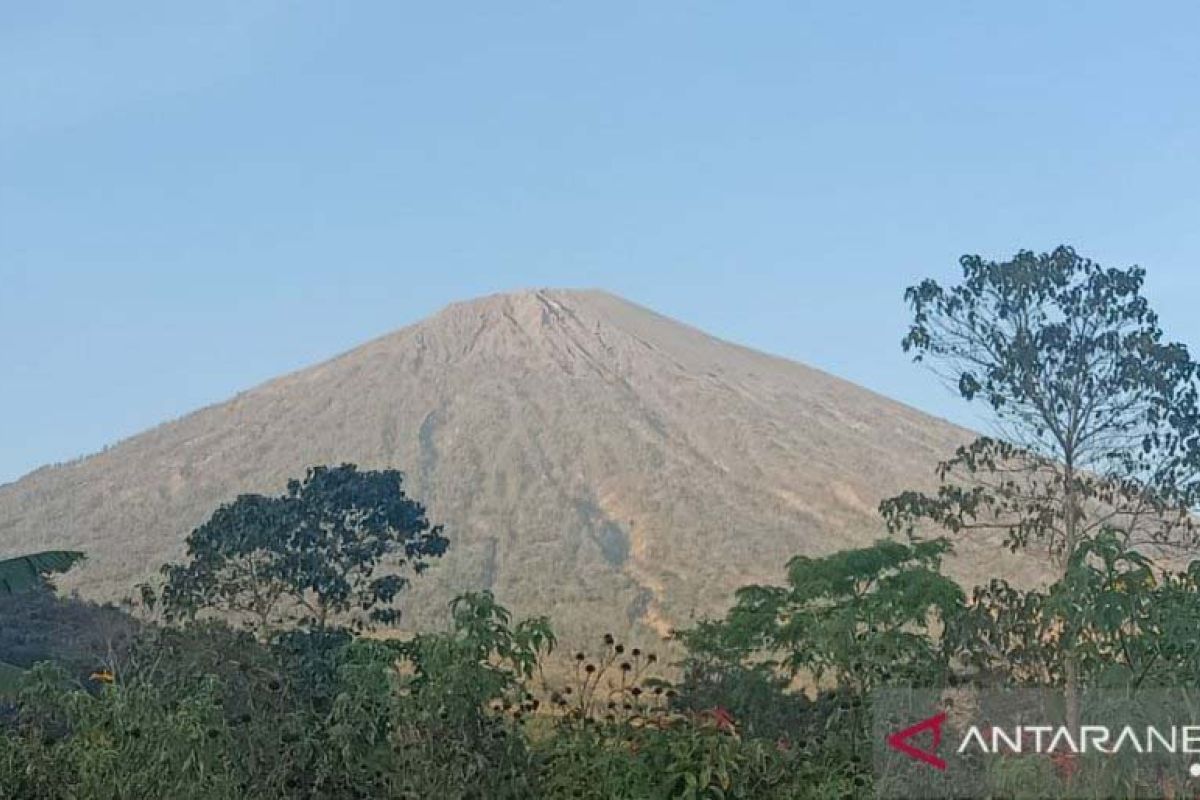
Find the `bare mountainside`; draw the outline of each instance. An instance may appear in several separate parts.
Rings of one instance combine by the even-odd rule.
[[[317,366],[283,377],[71,464],[42,469],[0,490],[0,555],[61,546],[87,551],[90,561],[62,583],[86,596],[116,600],[183,552],[183,538],[220,504],[244,492],[276,493],[312,464],[354,462],[365,468],[396,467],[406,472],[410,494],[424,502],[452,541],[450,553],[414,584],[406,602],[407,626],[428,625],[439,617],[453,594],[488,587],[519,613],[550,613],[567,633],[602,628],[661,633],[723,608],[736,588],[749,582],[780,581],[785,563],[793,554],[821,554],[871,541],[884,535],[875,507],[882,497],[932,481],[934,464],[967,438],[967,432],[820,371],[730,344],[603,292],[550,290],[495,296],[451,306],[434,316]],[[960,551],[951,569],[969,581],[1008,570],[990,549]]]

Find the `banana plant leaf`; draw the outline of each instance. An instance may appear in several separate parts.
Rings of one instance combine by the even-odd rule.
[[[24,670],[0,660],[0,698],[12,697],[16,694],[21,679],[24,674]]]
[[[47,551],[0,560],[0,596],[12,594],[37,587],[44,575],[64,572],[84,558],[84,554],[76,551]]]

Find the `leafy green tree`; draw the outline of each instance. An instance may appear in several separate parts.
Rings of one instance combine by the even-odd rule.
[[[929,366],[968,401],[981,401],[988,407],[997,435],[979,437],[939,466],[940,488],[933,494],[911,491],[885,501],[880,507],[892,530],[914,534],[929,523],[957,535],[998,535],[1014,550],[1030,548],[1045,556],[1064,579],[1082,546],[1109,531],[1133,546],[1187,546],[1197,542],[1192,511],[1200,494],[1200,414],[1197,409],[1197,366],[1184,345],[1167,341],[1143,293],[1144,270],[1104,268],[1064,246],[1044,255],[1023,251],[1004,263],[964,255],[960,284],[947,288],[929,279],[905,292],[914,319],[902,347]],[[1066,641],[1064,681],[1071,718],[1077,717],[1078,667]]]
[[[399,471],[360,471],[353,465],[311,468],[303,481],[290,481],[283,496],[244,495],[218,509],[210,520],[187,537],[187,563],[166,565],[162,600],[169,613],[180,617],[210,609],[240,618],[265,635],[280,625],[293,621],[317,630],[345,622],[359,629],[373,623],[394,623],[400,615],[394,604],[408,580],[399,570],[406,567],[419,574],[427,568],[430,559],[442,556],[447,545],[440,526],[430,526],[423,507],[405,495]]]
[[[790,675],[807,674],[819,681],[828,679],[858,695],[880,685],[926,682],[949,668],[934,631],[959,611],[965,599],[957,584],[940,573],[940,563],[949,546],[943,539],[909,544],[885,540],[870,547],[843,551],[822,558],[796,557],[788,565],[786,587],[748,585],[737,592],[735,605],[723,620],[703,623],[680,637],[694,653],[714,654],[731,661],[768,657]]]

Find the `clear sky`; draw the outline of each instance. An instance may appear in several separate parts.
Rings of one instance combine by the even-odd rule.
[[[1168,333],[1200,348],[1200,7],[1192,4],[1042,2],[714,3],[300,3],[208,0],[202,3],[0,3],[0,481],[82,454],[423,317],[448,302],[505,289],[539,286],[599,286],[743,344],[811,363],[938,414],[971,423],[972,413],[900,353],[904,286],[924,276],[953,277],[963,251],[998,257],[1066,242],[1107,265],[1142,264]]]

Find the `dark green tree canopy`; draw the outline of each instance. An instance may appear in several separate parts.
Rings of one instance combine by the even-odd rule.
[[[1050,253],[1022,252],[1002,263],[964,255],[961,284],[947,288],[929,279],[905,292],[914,319],[902,346],[919,362],[926,363],[968,401],[983,400],[991,409],[996,435],[980,437],[940,466],[943,486],[936,497],[910,492],[884,503],[883,510],[893,528],[913,531],[918,520],[927,519],[955,532],[984,528],[1003,531],[1014,548],[1036,542],[1047,547],[1062,569],[1079,543],[1102,530],[1118,531],[1135,542],[1192,543],[1192,510],[1200,497],[1200,415],[1197,410],[1197,366],[1184,345],[1167,341],[1142,291],[1145,274],[1140,268],[1107,269],[1062,246]]]
[[[187,540],[188,562],[164,566],[167,582],[162,596],[170,614],[191,614],[206,608],[240,616],[264,630],[282,622],[293,621],[322,628],[339,619],[357,626],[372,622],[393,623],[400,613],[393,605],[407,581],[400,568],[422,573],[432,558],[440,557],[448,546],[440,526],[430,526],[423,506],[405,495],[400,471],[362,471],[347,465],[311,468],[303,481],[292,480],[283,496],[244,495],[217,510],[209,521],[195,530]]]

